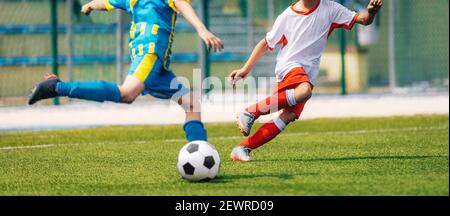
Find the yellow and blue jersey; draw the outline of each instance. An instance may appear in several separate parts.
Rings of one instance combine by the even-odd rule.
[[[165,99],[181,96],[188,93],[189,89],[185,88],[177,79],[174,73],[169,69],[175,24],[178,12],[174,4],[174,0],[104,0],[105,4],[107,10],[120,9],[127,11],[130,15],[132,20],[129,36],[129,40],[130,54],[132,62],[130,66],[129,75],[133,76],[141,81],[146,85],[143,94],[149,94],[155,97]],[[187,3],[191,0],[185,0]]]
[[[164,63],[164,68],[168,69],[170,64],[170,60],[173,37],[177,15],[178,12],[174,4],[174,0],[104,0],[106,8],[109,11],[115,9],[115,8],[127,11],[130,15],[132,20],[129,35],[129,41],[130,53],[132,60],[139,56],[143,56],[146,54],[156,54]],[[190,0],[185,1],[190,2]]]

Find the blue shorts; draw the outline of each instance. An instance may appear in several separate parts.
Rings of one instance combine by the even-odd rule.
[[[171,71],[166,70],[163,65],[163,61],[155,54],[146,54],[141,56],[136,56],[133,60],[130,67],[129,75],[134,76],[145,84],[145,88],[142,94],[145,95],[149,94],[157,98],[163,99],[178,98],[189,93],[189,89],[185,88],[183,84],[178,81],[175,74]]]

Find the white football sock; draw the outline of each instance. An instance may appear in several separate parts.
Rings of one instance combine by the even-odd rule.
[[[286,91],[286,95],[287,101],[289,106],[292,107],[296,105],[297,105],[297,103],[295,97],[295,89],[289,89],[287,90]]]
[[[280,131],[283,131],[286,127],[287,126],[282,119],[278,116],[273,120],[274,123]]]

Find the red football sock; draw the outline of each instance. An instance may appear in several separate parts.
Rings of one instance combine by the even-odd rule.
[[[275,121],[269,121],[269,122],[260,127],[256,133],[242,142],[239,146],[246,146],[252,150],[257,148],[267,143],[276,137],[282,130],[283,129],[280,130],[274,122]]]
[[[294,104],[289,104],[288,100],[287,91],[289,91],[290,90],[285,90],[266,98],[266,99],[255,104],[247,108],[246,111],[258,118],[262,115],[266,115],[271,113],[276,112],[282,109],[292,106]]]

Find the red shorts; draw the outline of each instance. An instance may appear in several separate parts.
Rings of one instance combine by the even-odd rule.
[[[302,67],[297,67],[290,70],[281,82],[278,82],[276,91],[274,92],[277,93],[284,90],[296,88],[299,85],[306,82],[309,83],[312,89],[314,88],[314,85],[312,85],[307,74]],[[297,119],[299,119],[305,105],[305,103],[301,103],[303,104],[297,104],[296,106],[287,108],[285,109],[295,114]]]

